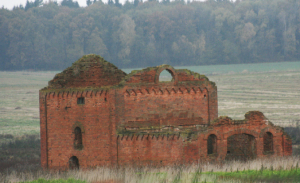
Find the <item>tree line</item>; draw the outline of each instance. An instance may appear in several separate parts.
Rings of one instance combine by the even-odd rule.
[[[165,0],[159,1],[153,0],[145,1],[137,0],[131,1],[127,0],[123,6],[118,0],[111,0],[106,4],[99,0],[87,0],[88,7],[79,7],[77,2],[72,0],[65,0],[60,4],[50,1],[44,4],[42,0],[36,0],[32,2],[27,2],[25,7],[17,6],[10,10],[4,8],[0,9],[0,70],[61,70],[69,66],[83,55],[93,53],[98,54],[119,67],[124,68],[144,67],[165,64],[169,64],[174,66],[249,63],[287,61],[300,61],[300,0],[238,0],[234,2],[227,0],[210,0],[203,2],[192,1],[185,2],[180,0],[174,1]]]

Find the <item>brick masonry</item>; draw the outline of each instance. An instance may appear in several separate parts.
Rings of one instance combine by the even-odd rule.
[[[87,55],[76,61],[73,65],[57,75],[49,83],[48,87],[41,89],[39,94],[40,108],[41,143],[41,159],[42,167],[52,169],[65,169],[72,168],[74,164],[83,168],[98,166],[137,165],[168,165],[204,162],[216,162],[234,158],[247,159],[269,156],[287,156],[292,154],[291,140],[282,128],[274,125],[259,111],[246,112],[244,120],[233,120],[228,117],[218,117],[218,111],[217,88],[214,82],[209,81],[206,76],[187,70],[177,70],[168,65],[163,65],[132,72],[128,75],[113,65],[97,55]],[[173,77],[172,82],[159,82],[159,74],[166,69]],[[78,103],[78,98],[84,98],[84,103]],[[81,131],[78,137],[78,127]]]

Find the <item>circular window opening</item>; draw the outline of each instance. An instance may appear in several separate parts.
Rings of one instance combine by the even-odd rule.
[[[160,73],[159,78],[159,82],[170,82],[174,81],[173,77],[169,71],[168,70],[164,70]]]

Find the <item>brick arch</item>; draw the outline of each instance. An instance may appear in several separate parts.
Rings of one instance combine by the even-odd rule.
[[[265,127],[267,128],[262,129],[259,135],[259,137],[261,137],[262,138],[266,132],[269,132],[273,134],[274,137],[276,133],[277,135],[276,131],[277,130],[269,127]],[[280,135],[282,135],[281,133]]]
[[[259,133],[255,131],[247,129],[236,129],[238,130],[231,131],[224,134],[224,139],[226,139],[231,136],[233,135],[240,134],[246,134],[254,136],[256,138],[260,137],[259,136]]]
[[[221,140],[222,138],[220,137],[222,136],[217,134],[222,134],[218,131],[214,130],[215,131],[212,131],[208,133],[204,134],[204,135],[203,139],[206,140],[207,140],[210,135],[215,135],[217,138],[217,140]]]
[[[79,127],[81,129],[81,133],[84,133],[85,131],[83,124],[80,122],[76,121],[72,126],[72,133],[74,133],[76,127]]]
[[[69,162],[69,169],[74,170],[75,169],[79,169],[80,165],[80,162],[78,157],[73,155],[74,156],[70,156],[69,159],[68,164]]]
[[[243,129],[234,131],[239,133],[230,132],[226,134],[230,136],[227,137],[227,152],[225,158],[225,160],[241,160],[246,161],[244,160],[254,159],[257,155],[257,141],[258,139],[254,136],[258,136],[258,133],[252,132],[251,134],[251,130],[247,130]]]
[[[160,67],[156,72],[155,77],[155,81],[154,81],[157,85],[159,82],[159,77],[161,72],[165,70],[167,70],[172,76],[174,81],[172,81],[174,85],[177,85],[178,83],[178,76],[175,70],[172,66],[166,65],[164,65]]]

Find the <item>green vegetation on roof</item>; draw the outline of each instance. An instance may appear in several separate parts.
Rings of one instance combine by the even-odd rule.
[[[65,90],[68,91],[72,90],[73,91],[78,91],[99,90],[117,88],[121,88],[133,77],[140,74],[155,70],[159,70],[160,68],[164,68],[168,67],[173,68],[172,66],[164,64],[154,67],[148,67],[144,69],[140,70],[134,70],[128,75],[119,69],[111,63],[103,59],[100,55],[90,54],[89,55],[85,55],[76,61],[69,67],[60,73],[56,74],[54,78],[50,81],[48,87],[43,88],[41,91],[52,92]],[[110,86],[104,87],[95,87],[95,86],[80,88],[82,87],[77,87],[73,89],[66,89],[62,88],[68,81],[68,80],[78,76],[82,71],[89,69],[91,64],[99,64],[102,68],[104,72],[113,73],[116,71],[120,71],[124,74],[124,78],[118,84]],[[197,79],[205,79],[201,81],[191,81],[191,82],[199,84],[207,81],[215,87],[215,82],[210,82],[208,78],[204,75],[200,75],[199,73],[194,72],[187,69],[181,69],[177,70],[173,69],[178,73],[183,72],[187,74],[192,76]],[[138,85],[142,83],[133,83],[132,85]],[[185,83],[189,82],[189,81],[185,81]]]

